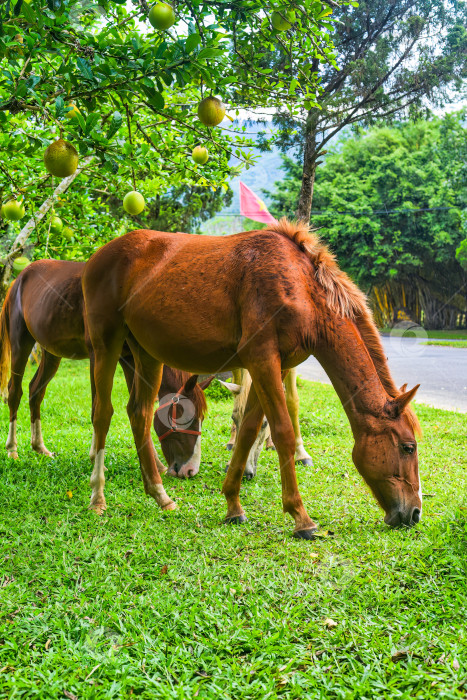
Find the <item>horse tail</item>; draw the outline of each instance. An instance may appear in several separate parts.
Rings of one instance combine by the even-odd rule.
[[[9,330],[10,302],[10,295],[12,287],[9,287],[0,313],[0,392],[4,398],[7,394],[8,382],[10,374],[11,360],[11,346]]]

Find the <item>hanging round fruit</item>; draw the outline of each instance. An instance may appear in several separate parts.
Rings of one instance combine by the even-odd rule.
[[[170,4],[163,2],[159,2],[150,9],[148,17],[150,23],[156,30],[165,30],[170,28],[175,23],[176,19],[174,11]]]
[[[17,221],[24,217],[25,213],[25,208],[23,203],[15,199],[11,199],[3,204],[1,208],[1,214],[4,219],[11,221]]]
[[[223,121],[226,111],[225,105],[218,98],[211,96],[205,98],[199,103],[197,113],[198,111],[198,117],[203,124],[207,126],[217,126]]]
[[[63,223],[61,219],[57,216],[52,216],[50,225],[50,229],[51,233],[56,234],[60,233],[62,231],[63,227]]]
[[[296,19],[295,11],[291,10],[280,10],[272,13],[271,20],[273,26],[275,30],[279,32],[289,30]]]
[[[192,157],[195,163],[202,165],[206,163],[209,157],[208,151],[206,147],[199,145],[193,149],[192,153]]]
[[[139,192],[135,191],[129,191],[125,196],[123,200],[123,207],[126,212],[131,215],[135,215],[140,214],[143,210],[145,206],[145,201],[143,196]]]
[[[44,164],[49,173],[57,177],[62,178],[68,177],[76,172],[79,158],[78,153],[72,144],[62,139],[59,139],[49,145],[44,154]]]
[[[14,259],[12,266],[12,273],[14,277],[16,277],[30,264],[30,260],[23,256]]]

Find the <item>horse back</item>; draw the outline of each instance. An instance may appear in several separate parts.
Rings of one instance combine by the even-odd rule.
[[[14,285],[14,312],[22,317],[30,333],[39,344],[53,354],[62,357],[84,358],[88,356],[84,336],[84,325],[83,312],[84,306],[81,282],[84,263],[72,261],[40,260],[32,263],[20,273]]]

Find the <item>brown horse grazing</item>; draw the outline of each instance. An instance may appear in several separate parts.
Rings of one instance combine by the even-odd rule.
[[[38,453],[52,456],[44,443],[41,429],[40,408],[47,386],[57,371],[62,358],[81,359],[93,357],[92,349],[85,334],[84,303],[81,281],[85,263],[68,261],[40,260],[29,265],[18,277],[8,291],[1,313],[1,349],[0,380],[1,388],[5,390],[9,375],[11,358],[11,379],[8,384],[8,401],[10,412],[10,428],[6,446],[10,457],[17,457],[16,423],[18,409],[22,394],[22,380],[28,358],[35,342],[43,346],[40,365],[29,386],[29,399],[31,419],[31,447]],[[202,388],[190,374],[164,366],[161,385],[159,390],[162,402],[180,390],[189,409],[184,413],[182,430],[170,430],[161,443],[162,450],[168,462],[170,476],[189,477],[198,471],[200,462],[200,439],[201,425],[206,409],[206,402]],[[134,377],[134,359],[126,344],[119,358],[130,393]],[[154,426],[158,436],[163,436],[171,426],[169,417],[161,414],[154,418]],[[159,470],[162,474],[166,469],[155,452],[155,459]],[[94,395],[94,376],[91,370],[92,395]],[[181,419],[179,410],[175,427],[179,427]],[[91,446],[90,458],[94,461],[94,446]]]
[[[297,366],[313,352],[330,377],[347,414],[355,440],[352,459],[385,512],[385,522],[392,526],[411,526],[419,521],[422,507],[415,431],[419,424],[409,404],[419,387],[400,393],[391,378],[380,339],[363,294],[338,267],[332,255],[305,226],[284,220],[266,230],[246,232],[226,237],[201,236],[140,230],[116,238],[97,251],[84,267],[83,286],[89,331],[95,354],[96,397],[94,415],[97,454],[93,474],[93,501],[98,504],[104,480],[104,448],[112,414],[111,393],[114,373],[125,339],[132,350],[137,367],[128,411],[148,490],[164,510],[176,507],[163,488],[152,450],[147,446],[153,406],[164,363],[192,371],[210,373],[243,367],[249,370],[253,381],[235,449],[223,486],[228,508],[226,522],[243,522],[246,518],[238,497],[247,456],[266,414],[280,462],[283,508],[295,521],[294,536],[310,539],[317,527],[307,514],[298,489],[294,461],[295,440],[283,390],[281,371]]]

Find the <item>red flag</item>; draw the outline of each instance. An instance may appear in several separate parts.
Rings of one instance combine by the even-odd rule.
[[[277,223],[277,221],[269,212],[263,201],[250,189],[242,182],[240,180],[240,213],[247,218],[263,223]]]

